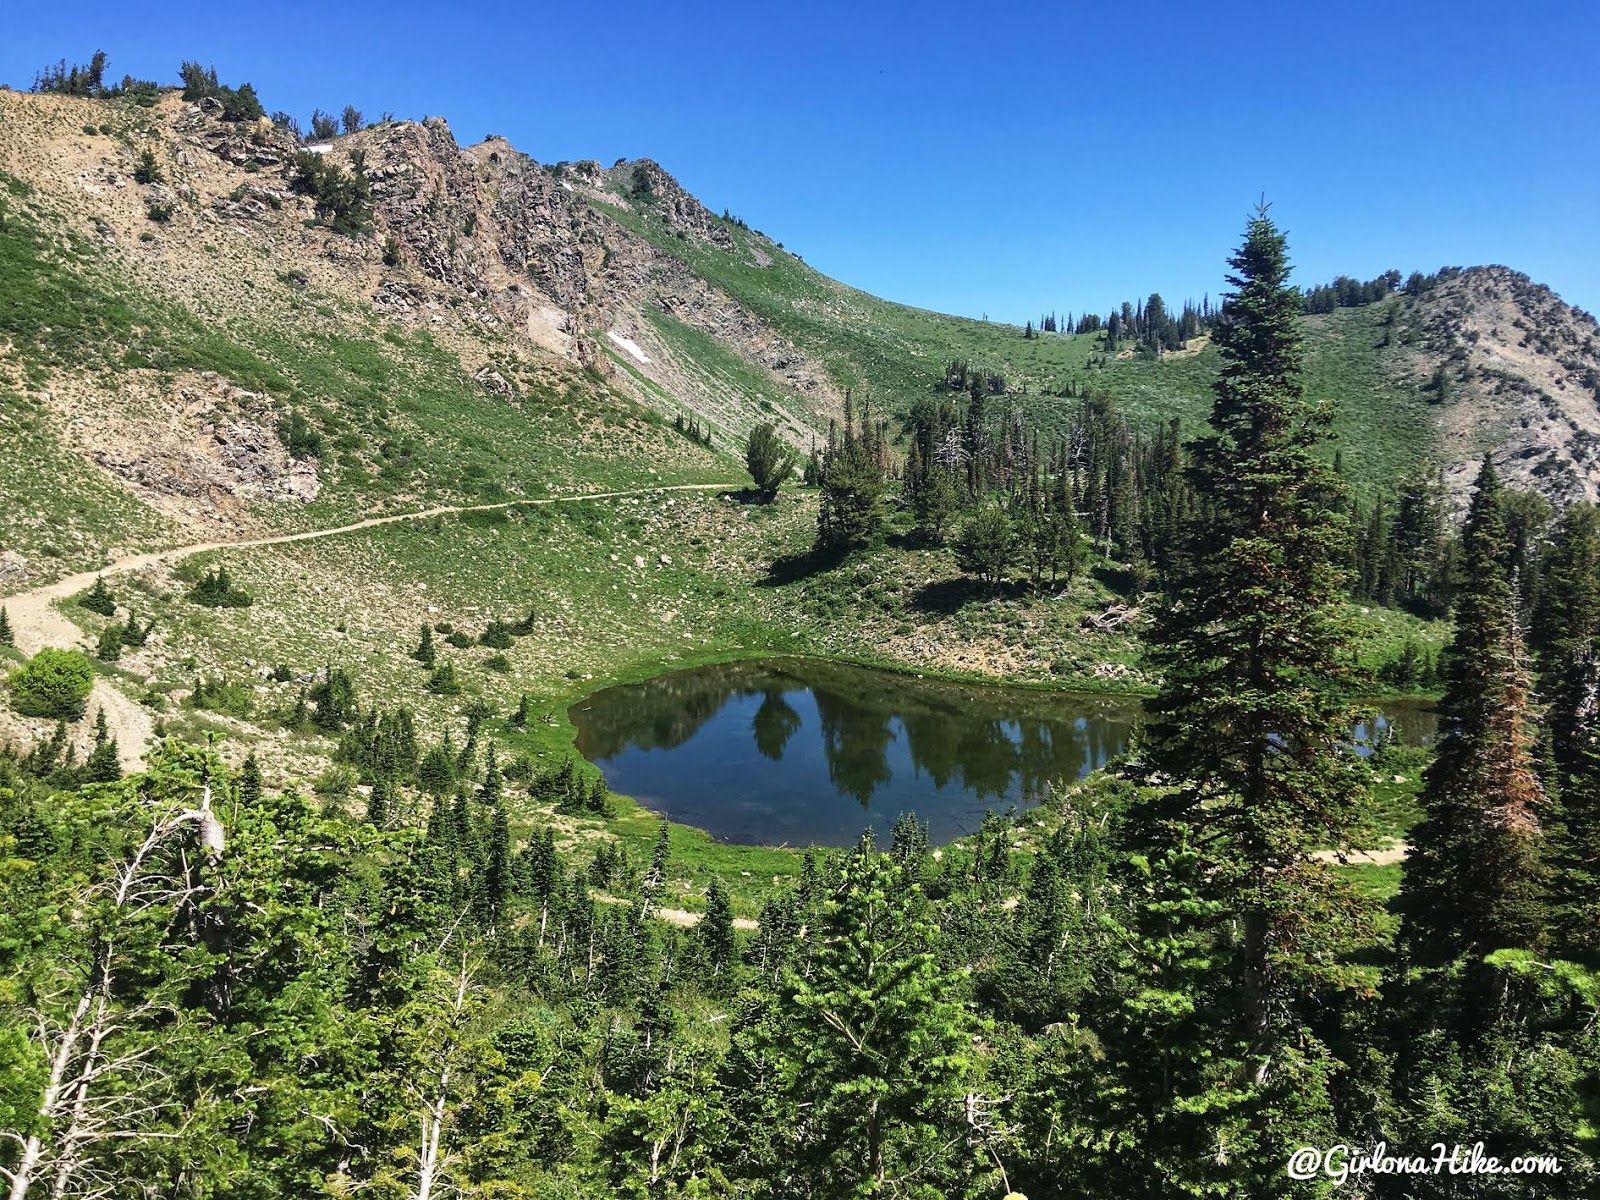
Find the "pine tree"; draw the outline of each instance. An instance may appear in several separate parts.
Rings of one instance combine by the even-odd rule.
[[[0,605],[0,645],[10,646],[15,644],[14,635],[5,606]]]
[[[98,638],[95,653],[97,658],[106,662],[115,662],[120,658],[124,645],[124,626],[113,622],[103,628]]]
[[[429,624],[423,623],[420,628],[420,635],[418,644],[411,653],[411,657],[426,667],[431,668],[436,664],[436,652],[433,639],[433,631]]]
[[[525,693],[520,695],[518,706],[508,719],[508,725],[515,729],[526,729],[531,712],[531,704],[529,696]]]
[[[495,806],[501,803],[503,783],[502,773],[498,765],[496,751],[492,744],[488,747],[485,773],[477,794],[477,801],[488,806]]]
[[[430,676],[427,689],[431,693],[444,696],[453,696],[462,693],[453,662],[446,661],[437,667]]]
[[[512,891],[511,846],[508,815],[503,804],[496,799],[493,809],[484,875],[483,898],[488,924],[492,925],[499,921],[505,912]]]
[[[105,583],[103,577],[97,575],[93,587],[80,599],[80,605],[87,610],[109,617],[115,616],[116,603]]]
[[[868,408],[864,405],[859,432],[855,427],[852,398],[847,394],[842,438],[831,437],[820,467],[821,500],[819,505],[816,549],[823,554],[844,555],[867,548],[878,539],[883,526],[882,497],[884,479],[880,437],[871,425]]]
[[[1403,918],[1401,941],[1412,961],[1425,965],[1447,963],[1463,955],[1476,958],[1498,949],[1532,949],[1537,945],[1545,918],[1537,863],[1545,798],[1534,760],[1528,676],[1512,585],[1506,575],[1507,548],[1499,480],[1487,456],[1479,473],[1463,533],[1464,578],[1457,595],[1455,634],[1445,662],[1446,689],[1440,705],[1443,734],[1426,774],[1420,799],[1425,818],[1414,830],[1399,903]]]
[[[796,455],[780,440],[775,424],[764,422],[754,426],[749,434],[745,451],[747,468],[759,494],[763,499],[770,500],[776,496],[781,486],[792,474],[797,464]]]
[[[736,1033],[736,1061],[771,1064],[748,1078],[731,1077],[741,1103],[763,1105],[765,1133],[792,1194],[821,1197],[952,1194],[930,1183],[968,1132],[961,1103],[972,1071],[974,1023],[960,1001],[958,981],[939,964],[939,935],[920,890],[888,856],[869,852],[853,855],[819,918],[805,973],[786,973],[775,1010],[767,1021]],[[762,917],[763,936],[779,914],[770,904]],[[781,958],[782,944],[772,946],[773,958]]]
[[[1319,846],[1347,846],[1361,835],[1368,799],[1363,773],[1342,747],[1357,719],[1349,693],[1358,680],[1343,603],[1348,507],[1338,481],[1313,452],[1326,436],[1332,414],[1302,398],[1297,292],[1289,286],[1286,240],[1261,208],[1250,220],[1244,244],[1230,260],[1232,287],[1214,336],[1222,357],[1208,435],[1193,445],[1193,477],[1206,512],[1190,523],[1152,634],[1149,656],[1163,680],[1149,729],[1148,764],[1172,783],[1139,808],[1132,821],[1134,836],[1153,856],[1190,841],[1206,853],[1196,884],[1215,921],[1224,913],[1237,927],[1224,943],[1223,1002],[1207,1013],[1221,1051],[1213,1069],[1200,1064],[1183,1080],[1169,1079],[1147,1103],[1160,1113],[1200,1105],[1213,1138],[1234,1122],[1257,1147],[1254,1157],[1281,1175],[1282,1155],[1327,1114],[1310,1112],[1336,1064],[1308,1028],[1311,1012],[1354,983],[1338,962],[1358,945],[1368,904],[1314,855]]]
[[[241,806],[247,809],[257,808],[262,800],[262,776],[256,755],[253,751],[245,760],[240,769],[238,792],[238,799]]]
[[[379,829],[387,828],[392,815],[393,805],[392,785],[384,777],[378,777],[371,786],[367,809],[367,820]]]
[[[695,932],[711,977],[717,979],[735,963],[737,955],[737,945],[731,901],[719,878],[713,876],[707,892],[705,912]]]
[[[119,748],[116,739],[110,735],[104,709],[97,709],[94,732],[94,746],[85,763],[85,781],[92,783],[114,782],[122,777]]]

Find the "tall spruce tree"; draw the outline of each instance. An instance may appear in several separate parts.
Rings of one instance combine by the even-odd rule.
[[[5,606],[0,605],[0,645],[14,645],[14,635]]]
[[[1446,688],[1440,707],[1443,731],[1434,761],[1425,773],[1421,800],[1425,819],[1411,832],[1412,847],[1401,891],[1402,944],[1411,960],[1423,965],[1446,963],[1466,953],[1481,956],[1497,949],[1531,949],[1537,945],[1544,921],[1538,865],[1544,792],[1534,762],[1528,672],[1507,565],[1508,552],[1499,479],[1487,456],[1478,475],[1463,534],[1463,578],[1457,594],[1456,631],[1445,661]]]
[[[1315,452],[1329,436],[1330,411],[1303,398],[1297,292],[1289,286],[1286,240],[1261,207],[1248,223],[1244,244],[1230,260],[1232,287],[1213,337],[1222,357],[1208,434],[1193,446],[1192,473],[1205,515],[1189,523],[1154,630],[1150,657],[1163,679],[1150,730],[1149,763],[1169,785],[1134,815],[1133,834],[1155,853],[1189,841],[1205,859],[1193,885],[1224,957],[1211,1019],[1219,1053],[1187,1078],[1170,1076],[1148,1103],[1186,1114],[1173,1125],[1188,1124],[1219,1153],[1247,1141],[1263,1172],[1260,1195],[1281,1190],[1282,1151],[1327,1117],[1323,1089],[1336,1064],[1311,1031],[1309,1013],[1358,985],[1341,962],[1362,935],[1367,904],[1314,855],[1319,846],[1348,846],[1361,838],[1369,800],[1363,771],[1344,747],[1358,715],[1349,695],[1359,678],[1342,604],[1349,539],[1344,489]]]

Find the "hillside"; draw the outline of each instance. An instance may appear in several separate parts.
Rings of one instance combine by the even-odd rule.
[[[739,220],[715,216],[653,162],[539,164],[497,137],[461,148],[443,120],[377,124],[315,148],[325,163],[366,176],[371,221],[345,233],[293,186],[295,139],[265,121],[247,126],[222,120],[215,101],[192,105],[167,92],[154,107],[0,91],[0,161],[7,201],[0,239],[0,392],[7,429],[4,587],[90,564],[107,550],[144,548],[219,533],[314,525],[409,504],[530,497],[558,489],[724,478],[749,426],[766,418],[802,448],[824,429],[850,387],[895,411],[931,389],[957,357],[1005,376],[1009,397],[1047,429],[1066,418],[1068,389],[1109,392],[1136,418],[1201,422],[1216,361],[1203,338],[1170,355],[1104,354],[1101,335],[1023,337],[1015,326],[951,317],[886,302],[828,279]],[[1305,318],[1308,390],[1337,404],[1345,465],[1361,491],[1378,493],[1423,456],[1438,457],[1458,495],[1473,461],[1489,450],[1510,482],[1562,500],[1596,495],[1600,336],[1593,321],[1516,272],[1495,266],[1461,271],[1430,292]],[[325,452],[291,459],[277,431],[295,413]],[[680,416],[705,429],[709,449],[671,428]]]

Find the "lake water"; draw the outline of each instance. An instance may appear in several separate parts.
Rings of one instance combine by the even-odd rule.
[[[976,830],[986,810],[1035,804],[1051,785],[1080,779],[1123,750],[1143,711],[1137,699],[952,683],[815,660],[769,659],[695,668],[597,692],[571,708],[579,752],[600,767],[610,787],[675,820],[739,844],[849,846],[870,825],[884,842],[898,814],[912,811],[929,824],[931,840],[940,844]],[[1392,719],[1406,741],[1427,740],[1433,733],[1433,714],[1417,704],[1386,705],[1379,729]]]

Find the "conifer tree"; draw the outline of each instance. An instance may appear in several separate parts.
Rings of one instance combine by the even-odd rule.
[[[0,645],[10,646],[15,644],[14,635],[5,606],[0,605]]]
[[[745,451],[746,464],[759,495],[769,501],[776,496],[781,486],[792,474],[797,464],[796,455],[780,440],[775,424],[764,422],[754,426],[749,435]]]
[[[238,789],[238,801],[244,808],[253,809],[260,804],[262,797],[262,776],[256,755],[253,751],[245,760],[240,769]]]
[[[1399,900],[1403,918],[1401,941],[1413,961],[1423,965],[1447,963],[1463,955],[1479,957],[1497,949],[1534,949],[1544,922],[1538,866],[1544,793],[1534,761],[1528,674],[1512,585],[1506,573],[1507,548],[1498,477],[1487,455],[1478,476],[1463,533],[1464,577],[1456,597],[1456,631],[1445,662],[1446,687],[1440,706],[1443,732],[1420,796],[1425,818],[1411,833],[1412,846]]]
[[[88,593],[84,595],[80,602],[81,606],[90,611],[109,617],[114,616],[116,611],[116,603],[102,576],[97,576],[94,584]]]
[[[821,501],[818,512],[817,550],[821,553],[843,555],[865,549],[877,540],[882,530],[883,470],[881,437],[871,424],[869,406],[863,405],[860,429],[855,426],[853,401],[847,392],[842,438],[832,435],[820,468]]]
[[[487,925],[494,925],[503,916],[512,891],[511,845],[508,814],[497,796],[493,807],[483,880],[483,899]]]
[[[122,777],[119,748],[116,740],[110,735],[104,709],[97,709],[94,732],[94,746],[85,763],[85,781],[92,783],[114,782]]]
[[[487,752],[485,774],[477,794],[477,800],[484,805],[492,806],[499,805],[502,797],[503,775],[498,765],[495,747],[491,743]]]
[[[526,729],[531,712],[531,703],[528,694],[524,693],[520,695],[517,707],[508,719],[508,725],[515,729]]]
[[[1319,846],[1347,846],[1361,835],[1368,799],[1362,771],[1342,747],[1357,719],[1349,692],[1358,679],[1342,605],[1348,536],[1343,489],[1313,451],[1327,436],[1332,413],[1303,399],[1297,292],[1289,286],[1286,239],[1260,207],[1249,222],[1244,243],[1230,260],[1232,288],[1214,336],[1222,357],[1208,434],[1193,445],[1193,475],[1205,512],[1189,524],[1152,636],[1149,657],[1163,679],[1149,731],[1148,762],[1169,784],[1134,814],[1133,836],[1154,855],[1190,841],[1206,855],[1194,883],[1209,909],[1226,954],[1218,1004],[1205,1015],[1222,1052],[1187,1075],[1167,1078],[1145,1103],[1158,1111],[1202,1112],[1201,1141],[1234,1123],[1256,1146],[1255,1156],[1279,1175],[1284,1154],[1327,1114],[1312,1113],[1336,1064],[1308,1028],[1311,1013],[1353,982],[1338,962],[1358,944],[1366,902],[1314,856]]]
[[[369,796],[367,810],[367,820],[376,827],[382,829],[387,827],[392,814],[393,804],[392,786],[386,778],[380,776],[373,781]]]
[[[453,662],[446,661],[437,667],[430,676],[428,684],[428,691],[437,695],[447,696],[460,695],[461,689]]]
[[[114,622],[102,628],[98,638],[95,651],[96,657],[105,662],[115,662],[120,658],[124,645],[124,627]]]
[[[436,652],[433,639],[433,631],[429,624],[423,623],[420,628],[419,644],[411,651],[411,657],[426,667],[431,668],[436,664]]]
[[[719,878],[713,876],[707,892],[705,913],[695,932],[712,979],[718,979],[736,962],[737,946],[731,901]]]

